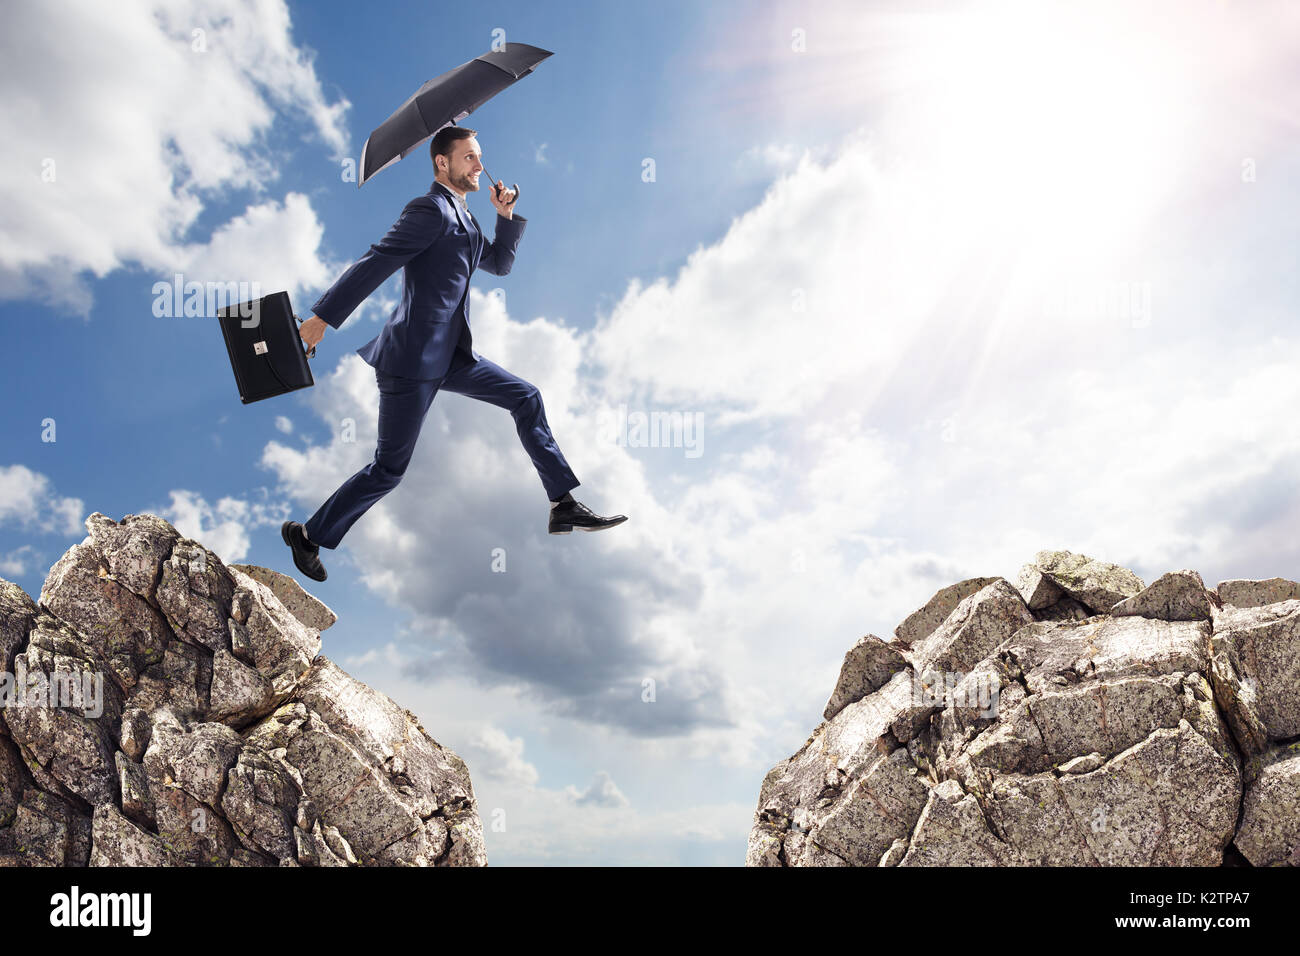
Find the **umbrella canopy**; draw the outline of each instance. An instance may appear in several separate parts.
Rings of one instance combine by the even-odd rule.
[[[490,52],[452,69],[428,81],[369,136],[362,151],[359,187],[381,170],[403,158],[443,127],[463,119],[488,100],[532,71],[534,67],[553,53],[533,46],[519,43],[505,43],[502,49]]]

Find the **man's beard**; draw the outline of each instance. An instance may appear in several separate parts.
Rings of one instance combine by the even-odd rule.
[[[457,178],[454,184],[457,188],[465,192],[472,191],[477,191],[479,187],[473,180],[470,174],[463,174],[461,177]]]

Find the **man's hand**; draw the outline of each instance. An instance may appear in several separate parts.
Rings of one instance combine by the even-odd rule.
[[[494,184],[489,191],[489,198],[499,214],[507,219],[512,219],[512,212],[511,205],[516,197],[514,191],[506,188],[501,184]]]
[[[301,323],[299,332],[308,352],[321,341],[328,324],[322,319],[314,315]]]

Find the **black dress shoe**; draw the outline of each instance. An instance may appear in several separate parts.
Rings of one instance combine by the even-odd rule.
[[[287,521],[282,524],[282,539],[292,548],[294,564],[303,574],[317,581],[326,581],[327,573],[319,558],[319,546],[308,544],[302,523]]]
[[[623,515],[604,517],[597,515],[578,501],[572,499],[555,503],[551,509],[548,532],[552,534],[568,534],[576,528],[587,532],[601,530],[623,523],[627,518]]]

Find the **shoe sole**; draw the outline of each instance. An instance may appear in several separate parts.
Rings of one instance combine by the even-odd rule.
[[[327,576],[327,571],[323,577],[318,577],[305,568],[299,563],[297,550],[289,536],[288,531],[291,523],[285,523],[281,529],[282,538],[286,544],[290,547],[295,565],[299,571],[309,578],[318,582],[326,580]]]
[[[622,520],[599,526],[576,526],[578,530],[589,532],[606,530],[624,523],[627,519],[625,516]],[[553,530],[549,530],[549,534],[569,534],[575,529],[575,525],[567,525]]]

